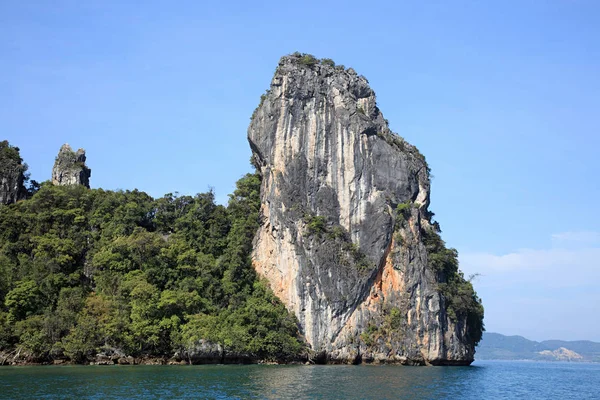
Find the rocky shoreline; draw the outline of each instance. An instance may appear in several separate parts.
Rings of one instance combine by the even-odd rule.
[[[415,360],[401,359],[395,360],[383,359],[365,359],[349,361],[345,360],[328,359],[324,360],[319,358],[309,359],[287,360],[281,360],[277,361],[256,359],[248,357],[226,357],[223,359],[206,358],[200,359],[186,359],[179,357],[144,357],[122,356],[98,356],[92,359],[81,362],[75,362],[71,360],[62,358],[46,360],[11,359],[0,353],[0,366],[55,366],[82,365],[97,366],[121,366],[178,365],[221,365],[225,364],[232,365],[249,365],[253,364],[270,365],[391,365],[414,366],[439,366],[443,365],[464,366],[468,366],[472,362],[445,364],[437,364],[427,363],[422,360]]]
[[[441,363],[429,362],[425,358],[391,357],[377,357],[372,354],[365,354],[352,358],[342,358],[326,352],[309,352],[294,358],[264,359],[251,354],[224,350],[221,345],[201,339],[195,346],[184,351],[178,351],[171,355],[158,356],[144,355],[134,357],[117,348],[107,347],[95,355],[88,355],[84,360],[76,361],[68,358],[61,352],[51,353],[45,358],[37,358],[17,350],[9,352],[0,352],[0,366],[30,366],[53,365],[89,365],[98,366],[121,365],[212,365],[220,364],[241,365],[258,364],[281,365],[394,365],[421,366],[433,366],[444,365],[467,366],[471,364],[472,360]]]

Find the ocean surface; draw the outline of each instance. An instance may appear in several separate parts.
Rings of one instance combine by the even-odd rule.
[[[0,398],[15,399],[112,399],[116,398],[141,399],[191,398],[200,399],[600,399],[600,364],[497,361],[479,361],[468,367],[347,366],[208,365],[204,366],[58,366],[36,367],[0,367]]]

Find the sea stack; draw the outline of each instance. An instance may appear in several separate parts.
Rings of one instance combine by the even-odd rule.
[[[56,158],[52,172],[52,183],[55,185],[81,185],[90,188],[89,180],[91,176],[91,169],[87,167],[85,163],[86,159],[86,154],[84,149],[78,149],[76,153],[72,149],[69,144],[64,144],[61,148]]]
[[[318,60],[310,55],[297,53],[281,58],[270,86],[253,115],[248,134],[254,162],[261,176],[262,220],[254,241],[253,264],[258,274],[266,278],[274,292],[297,317],[301,330],[317,361],[333,363],[367,362],[446,365],[468,365],[473,361],[475,348],[483,329],[483,308],[471,285],[459,271],[456,250],[446,248],[439,235],[439,226],[428,209],[430,201],[429,167],[418,149],[391,131],[376,103],[376,97],[366,78],[327,59]]]

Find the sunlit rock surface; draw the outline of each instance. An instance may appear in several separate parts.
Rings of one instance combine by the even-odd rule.
[[[254,114],[248,132],[254,160],[262,177],[262,222],[254,241],[253,263],[259,274],[267,278],[274,292],[298,318],[301,331],[311,348],[321,361],[345,363],[367,361],[413,364],[471,364],[474,354],[474,341],[469,337],[466,317],[450,318],[438,287],[438,277],[428,266],[428,254],[423,242],[423,232],[434,229],[428,209],[430,186],[429,171],[424,158],[417,149],[392,132],[377,106],[375,94],[365,78],[348,69],[319,62],[303,55],[290,55],[281,59],[268,90]]]
[[[68,144],[64,144],[61,148],[56,158],[52,173],[52,183],[55,185],[82,185],[88,188],[90,187],[89,180],[91,176],[91,170],[85,165],[86,157],[85,150],[80,149],[75,152]]]

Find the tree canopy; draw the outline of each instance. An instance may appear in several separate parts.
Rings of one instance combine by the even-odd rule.
[[[295,319],[264,283],[258,279],[251,265],[252,240],[258,226],[260,179],[257,174],[248,174],[239,180],[227,207],[215,203],[214,193],[210,192],[189,196],[166,195],[156,200],[141,191],[108,191],[77,186],[55,186],[45,183],[31,198],[0,208],[0,350],[6,352],[19,350],[33,360],[67,359],[84,363],[103,350],[110,349],[134,356],[168,356],[190,352],[202,338],[220,345],[226,350],[256,358],[276,360],[294,358],[303,351]]]

